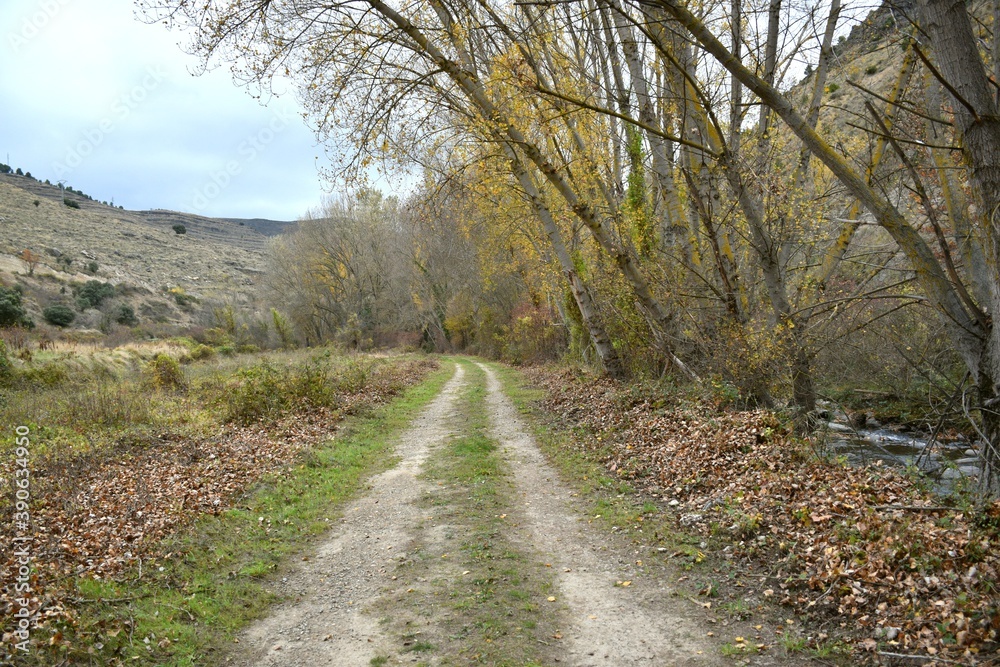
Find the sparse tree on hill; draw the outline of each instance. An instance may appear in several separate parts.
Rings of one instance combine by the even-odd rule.
[[[128,304],[120,304],[115,311],[115,321],[119,324],[127,326],[133,326],[137,324],[138,320],[132,306]]]
[[[54,304],[43,309],[43,316],[48,323],[62,328],[70,325],[74,320],[76,316],[72,309],[63,304]]]
[[[33,324],[27,317],[26,312],[22,304],[22,293],[18,287],[8,288],[10,287],[0,286],[0,327],[5,328],[17,326],[29,326]]]
[[[24,249],[20,255],[20,259],[26,263],[28,268],[28,275],[33,275],[35,269],[41,260],[40,256],[29,249]]]

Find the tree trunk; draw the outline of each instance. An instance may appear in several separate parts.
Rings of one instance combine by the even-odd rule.
[[[568,281],[572,295],[579,309],[583,323],[600,358],[603,370],[615,379],[624,379],[626,372],[617,351],[612,344],[586,284],[579,275],[562,238],[561,232],[530,175],[525,168],[517,154],[509,144],[501,142],[510,162],[512,172],[528,198],[531,208],[543,225],[545,233],[558,260],[563,274]]]
[[[650,147],[652,168],[657,202],[655,209],[660,219],[660,236],[662,247],[669,249],[678,249],[686,262],[691,254],[688,246],[687,229],[681,220],[672,219],[673,212],[679,210],[673,177],[671,161],[666,140],[661,136],[646,131],[646,139]],[[630,76],[631,87],[637,99],[639,120],[648,127],[660,126],[649,91],[633,28],[617,0],[609,0],[612,7],[612,14]]]
[[[832,0],[831,6],[823,39],[818,64],[815,74],[816,78],[809,109],[807,121],[814,130],[818,123],[823,95],[832,54],[832,43],[841,8],[841,0]],[[804,185],[811,153],[805,145],[801,151],[799,164],[797,171],[799,176],[797,186]],[[769,82],[773,85],[773,81]]]
[[[951,95],[956,128],[962,141],[962,149],[970,169],[970,183],[978,208],[978,224],[988,264],[993,270],[989,273],[990,313],[995,315],[1000,307],[1000,275],[996,272],[1000,266],[1000,114],[965,4],[951,0],[920,0],[918,4],[922,27],[930,37],[938,70]],[[1000,376],[1000,331],[991,319],[982,318],[982,342],[979,355],[969,367],[979,388],[981,416],[988,441],[981,452],[987,486],[994,492],[1000,485],[1000,416],[994,403],[998,394],[997,380]]]

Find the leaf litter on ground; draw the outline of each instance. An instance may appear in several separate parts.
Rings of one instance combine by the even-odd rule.
[[[1000,617],[997,583],[1000,536],[1000,500],[979,508],[943,507],[946,503],[899,470],[878,464],[855,468],[820,459],[807,445],[785,433],[774,412],[723,410],[706,404],[664,403],[663,396],[604,378],[583,377],[569,370],[532,369],[527,376],[547,393],[542,407],[553,416],[590,434],[577,442],[583,451],[599,456],[611,474],[652,495],[673,511],[682,530],[723,536],[731,542],[729,559],[764,575],[758,597],[774,599],[826,627],[836,622],[857,659],[877,660],[879,653],[982,665],[997,659]]]
[[[405,388],[420,381],[438,363],[428,359],[387,361],[373,366],[362,386],[345,387],[337,396],[336,407],[317,407],[303,403],[277,419],[246,424],[219,422],[207,434],[167,432],[124,438],[117,443],[82,454],[73,453],[32,462],[30,611],[33,619],[33,636],[40,637],[48,625],[75,624],[77,606],[87,601],[74,598],[74,581],[82,577],[113,578],[134,567],[154,568],[176,554],[161,553],[160,544],[167,537],[203,516],[219,514],[238,506],[241,497],[266,476],[295,466],[304,452],[335,435],[343,418],[383,404]],[[14,588],[17,570],[14,521],[0,521],[0,583],[0,628],[4,630],[2,658],[13,645],[15,598],[22,596]],[[0,463],[0,488],[11,489],[15,461],[10,456]],[[0,499],[0,516],[13,517],[14,496],[12,492]],[[270,520],[262,520],[265,531]]]

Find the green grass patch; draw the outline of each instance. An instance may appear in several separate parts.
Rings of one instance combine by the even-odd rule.
[[[418,625],[429,638],[421,641],[434,647],[426,652],[439,664],[484,664],[510,667],[541,664],[557,630],[558,606],[546,601],[552,587],[552,571],[512,541],[516,490],[511,474],[487,428],[485,373],[463,358],[467,384],[462,394],[457,427],[461,432],[433,451],[425,463],[421,478],[430,489],[420,501],[437,522],[449,526],[454,537],[443,544],[424,541],[416,546],[423,557],[401,572],[400,590],[416,590],[382,602],[381,613],[388,618],[388,626],[404,639]],[[398,649],[400,654],[416,650],[415,644]]]
[[[64,628],[62,638],[51,646],[38,646],[32,658],[39,664],[55,664],[61,660],[90,662],[94,664],[163,665],[187,666],[219,663],[237,633],[254,619],[263,615],[276,598],[268,589],[269,579],[281,571],[290,556],[308,549],[337,516],[338,507],[357,493],[368,477],[395,464],[391,452],[396,437],[440,390],[453,371],[448,363],[390,403],[344,423],[337,437],[311,449],[308,466],[305,462],[266,478],[237,506],[217,516],[203,518],[160,547],[169,557],[138,570],[115,582],[84,578],[77,583],[77,593],[85,599],[76,628]]]

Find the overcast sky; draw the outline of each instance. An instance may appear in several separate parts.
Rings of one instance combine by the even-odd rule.
[[[111,200],[130,209],[164,208],[221,217],[258,217],[291,220],[318,206],[325,192],[317,169],[330,164],[302,119],[295,98],[290,92],[263,105],[233,84],[225,67],[197,77],[191,75],[198,62],[179,48],[186,35],[135,20],[131,0],[1,0],[0,11],[0,161],[31,172],[39,180],[61,181],[99,200]]]

